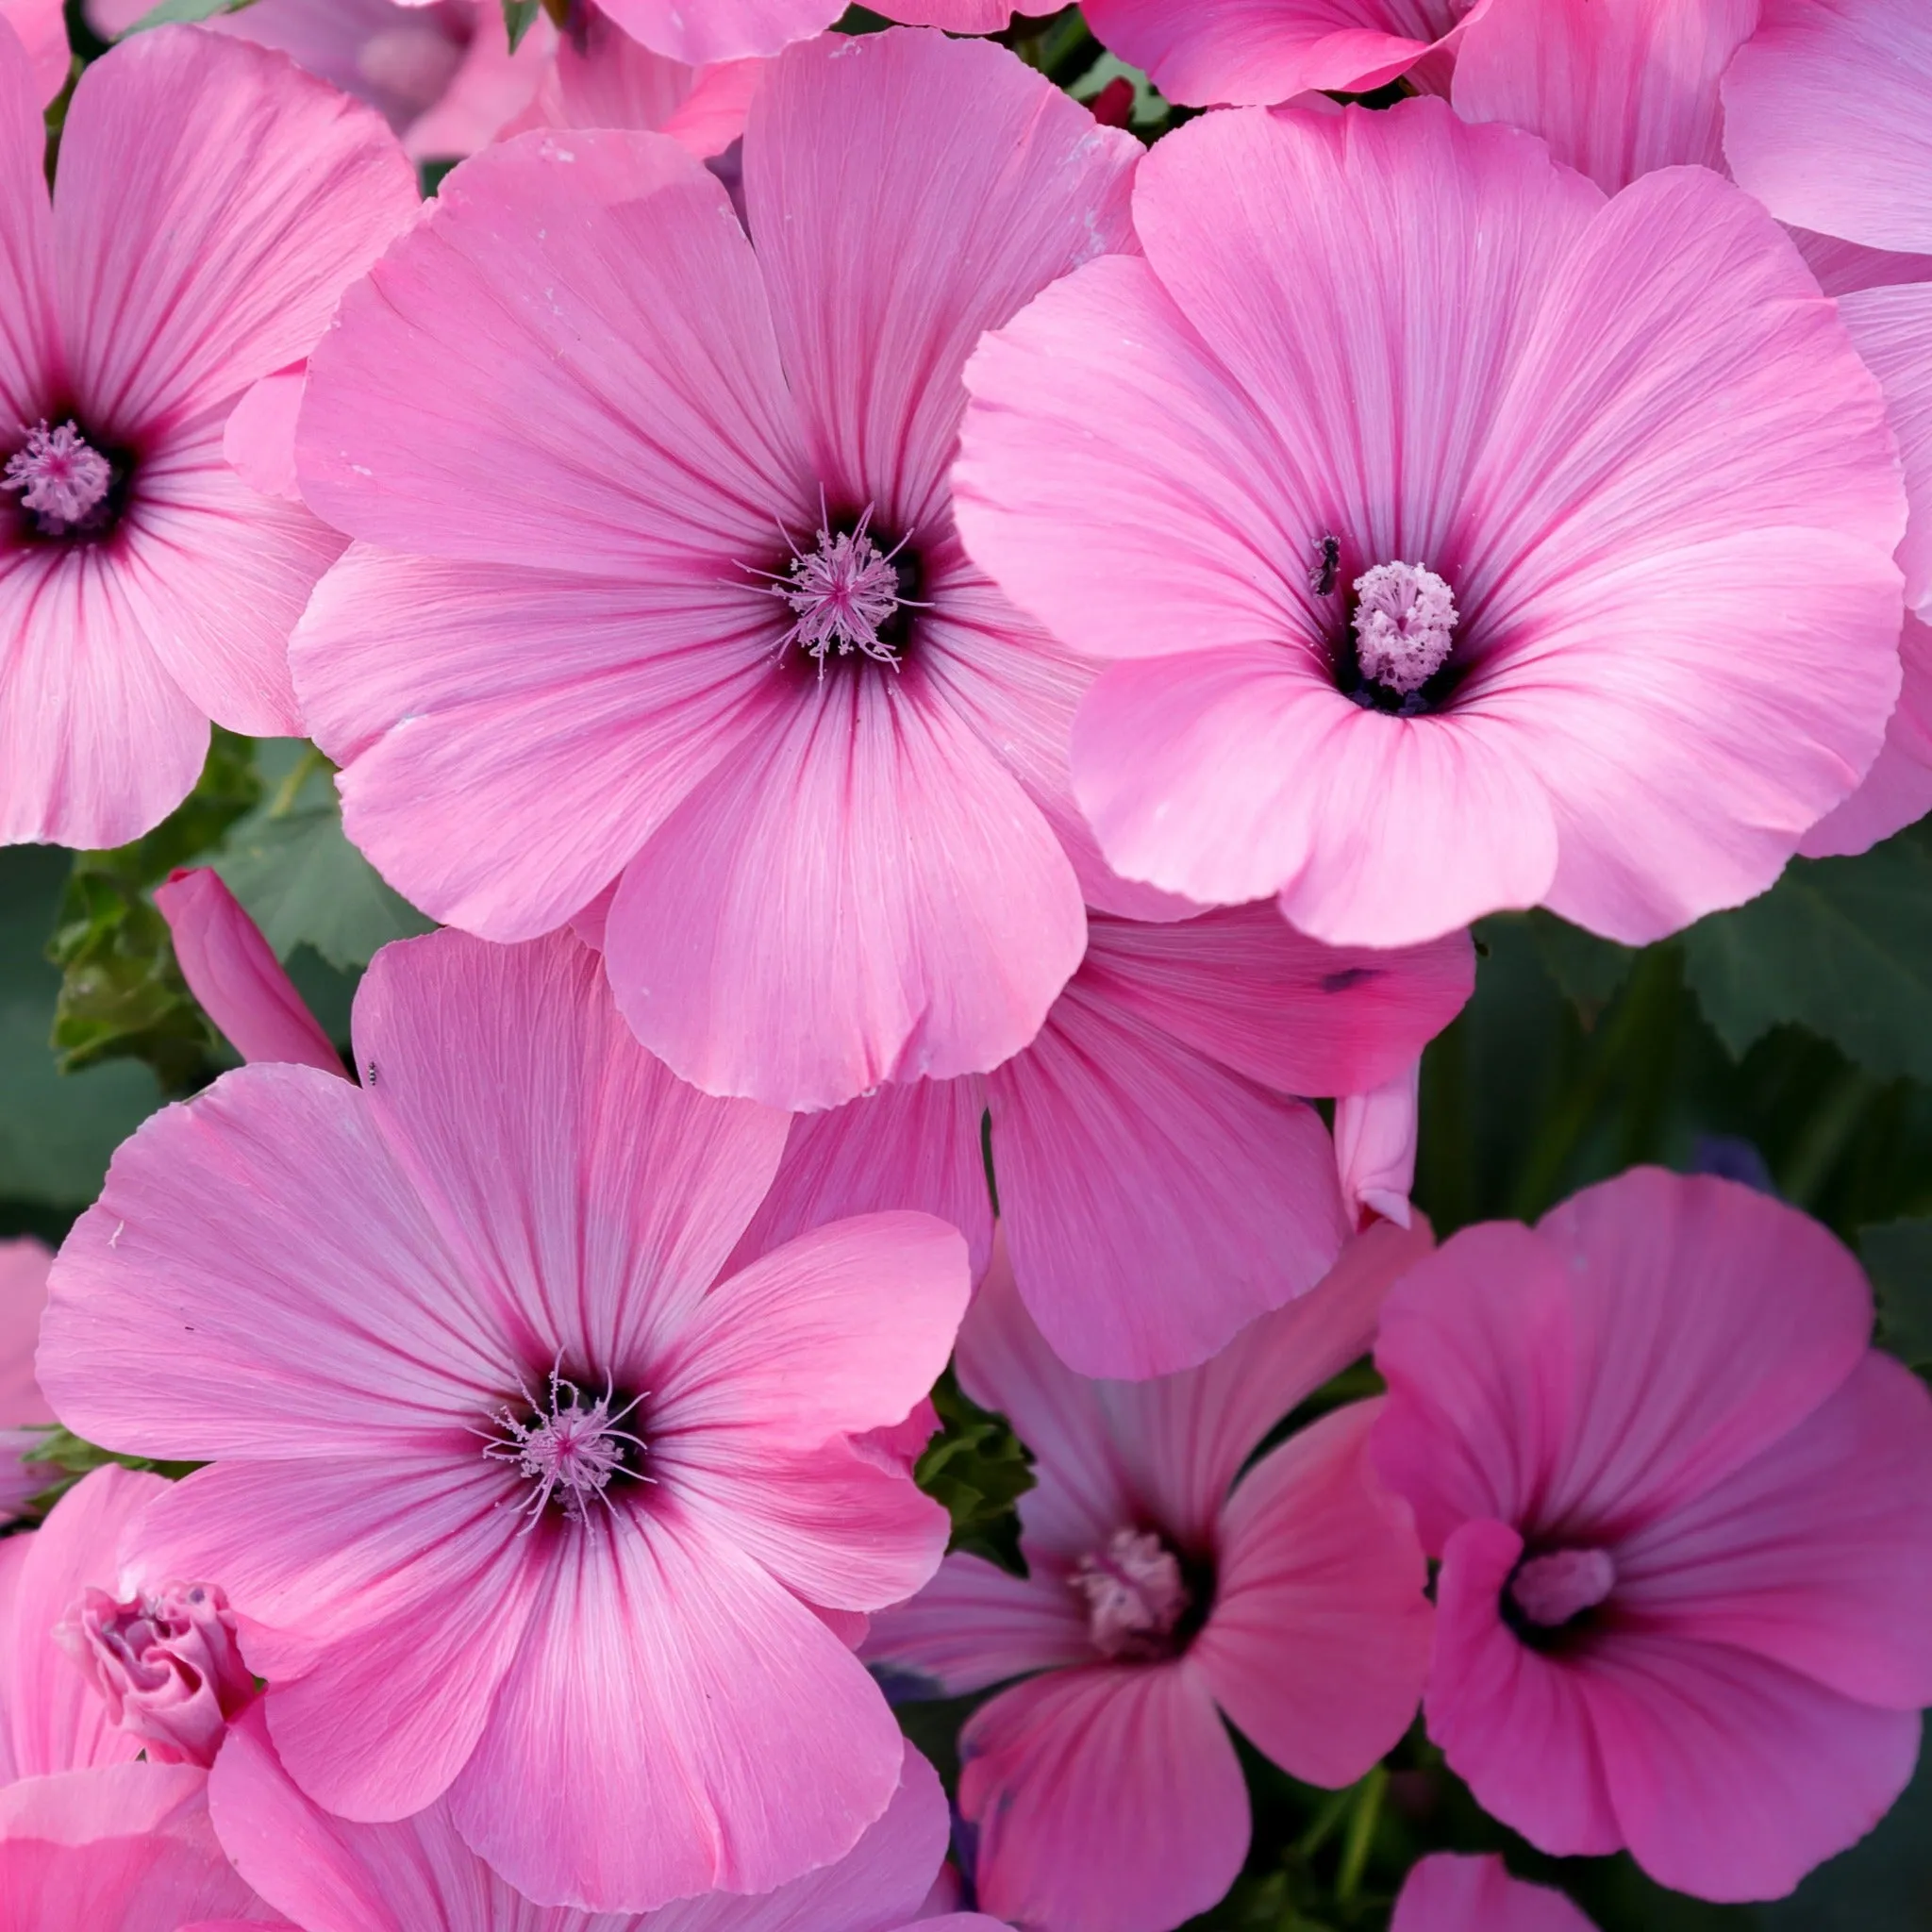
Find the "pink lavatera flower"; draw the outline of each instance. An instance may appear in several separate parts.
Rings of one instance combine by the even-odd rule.
[[[1793,1209],[1733,1182],[1640,1169],[1580,1193],[1532,1228],[1493,1223],[1462,1231],[1411,1271],[1385,1304],[1375,1358],[1391,1388],[1373,1446],[1383,1476],[1412,1504],[1424,1548],[1440,1559],[1436,1651],[1424,1707],[1430,1732],[1484,1807],[1549,1852],[1599,1855],[1624,1846],[1665,1886],[1730,1901],[1779,1896],[1880,1818],[1912,1774],[1932,1672],[1932,1399],[1909,1371],[1868,1348],[1873,1303],[1856,1261],[1827,1232]]]
[[[1252,1325],[1214,1360],[1187,1374],[1141,1383],[1088,1381],[1066,1370],[1043,1342],[997,1258],[961,1331],[957,1371],[974,1400],[1005,1412],[1035,1456],[1036,1487],[1020,1501],[1024,1580],[970,1555],[952,1555],[918,1598],[875,1619],[863,1654],[907,1693],[957,1695],[1024,1677],[977,1709],[960,1734],[959,1808],[975,1830],[977,1902],[996,1917],[1062,1932],[1163,1932],[1214,1904],[1239,1874],[1250,1833],[1247,1793],[1223,1716],[1293,1776],[1340,1787],[1363,1774],[1402,1735],[1414,1713],[1430,1645],[1424,1564],[1405,1510],[1369,1473],[1365,1445],[1377,1403],[1333,1411],[1241,1472],[1254,1448],[1302,1398],[1367,1348],[1390,1280],[1428,1250],[1430,1235],[1383,1224],[1356,1241],[1321,1289]]]
[[[1127,876],[1208,903],[1275,894],[1291,922],[1331,943],[1408,944],[1498,908],[1540,903],[1607,937],[1645,942],[1765,889],[1815,822],[1852,792],[1875,758],[1899,690],[1901,488],[1877,387],[1790,243],[1748,195],[1698,169],[1648,174],[1612,200],[1509,127],[1467,125],[1426,98],[1377,112],[1208,115],[1158,144],[1136,177],[1135,225],[1147,255],[1091,263],[1045,292],[975,353],[956,488],[964,541],[1008,592],[1074,647],[1111,662],[1083,701],[1071,739],[1074,789],[1108,860]],[[1401,675],[1370,677],[1363,655],[1403,565]]]
[[[1690,164],[1724,170],[1724,114],[1719,88],[1733,58],[1759,23],[1760,0],[1494,0],[1479,22],[1473,22],[1457,54],[1452,99],[1464,119],[1508,122],[1544,138],[1557,160],[1581,170],[1612,194],[1657,168]],[[1932,809],[1932,651],[1924,629],[1908,617],[1902,637],[1903,684],[1879,757],[1856,792],[1805,835],[1798,849],[1807,858],[1859,852]],[[1825,291],[1833,295],[1932,279],[1932,254],[1894,252],[1792,225],[1791,236]],[[1840,310],[1869,363],[1894,391],[1911,390],[1924,343],[1891,343],[1882,319],[1919,298],[1884,296],[1844,303]],[[1774,168],[1784,165],[1782,118],[1768,142]],[[1915,465],[1907,411],[1893,420]]]
[[[415,212],[413,174],[381,123],[276,57],[194,27],[153,29],[92,64],[76,87],[67,114],[53,207],[45,192],[42,110],[19,41],[0,25],[0,308],[9,319],[0,355],[0,841],[112,846],[149,829],[189,791],[205,759],[209,717],[241,732],[288,734],[300,726],[285,658],[288,631],[341,541],[301,507],[258,496],[224,458],[224,422],[251,384],[306,355],[345,285]]]
[[[261,1720],[250,1717],[235,1731],[210,1780],[210,1808],[223,1844],[246,1878],[305,1932],[893,1932],[916,1919],[932,1924],[921,1911],[946,1847],[951,1818],[935,1772],[908,1744],[891,1803],[844,1857],[758,1897],[713,1892],[640,1915],[590,1915],[568,1908],[539,1909],[513,1890],[469,1849],[452,1823],[446,1802],[396,1824],[358,1824],[329,1816],[313,1805],[281,1769]],[[939,1919],[940,1932],[998,1932],[993,1921],[969,1914]]]
[[[253,0],[240,11],[210,18],[209,29],[286,53],[303,68],[383,114],[413,159],[449,158],[472,154],[528,109],[547,72],[558,36],[549,17],[541,11],[514,54],[508,44],[500,0]],[[96,31],[111,40],[153,9],[149,0],[90,0],[89,17]]]
[[[49,1487],[51,1472],[43,1465],[24,1461],[24,1456],[42,1440],[42,1430],[55,1419],[34,1378],[34,1359],[52,1255],[40,1241],[26,1238],[0,1242],[0,1523],[15,1516],[31,1498]]]
[[[980,1273],[993,1240],[985,1165],[990,1151],[1011,1268],[1030,1315],[1059,1357],[1081,1374],[1130,1378],[1171,1373],[1205,1362],[1257,1316],[1308,1289],[1329,1270],[1367,1192],[1381,1211],[1406,1210],[1407,1179],[1383,1101],[1342,1101],[1337,1120],[1352,1136],[1339,1189],[1337,1153],[1306,1095],[1374,1095],[1388,1081],[1408,1081],[1421,1047],[1454,1017],[1474,986],[1474,950],[1462,933],[1407,953],[1340,952],[1304,939],[1264,904],[1159,925],[1092,915],[1087,957],[1031,1045],[988,1075],[889,1087],[835,1110],[793,1119],[780,1174],[740,1250],[747,1257],[835,1216],[887,1208],[929,1210],[965,1230]],[[1365,1141],[1357,1130],[1363,1106],[1375,1109]]]
[[[914,1489],[903,1461],[857,1439],[907,1419],[944,1363],[968,1293],[965,1244],[955,1231],[916,1213],[842,1221],[718,1278],[779,1162],[785,1117],[684,1088],[634,1041],[612,1005],[595,957],[567,936],[505,948],[447,932],[385,949],[358,991],[355,1084],[303,1065],[253,1064],[150,1120],[116,1158],[104,1192],[58,1259],[40,1369],[57,1409],[93,1441],[211,1464],[156,1502],[131,1555],[153,1574],[222,1582],[250,1670],[268,1681],[267,1723],[291,1776],[325,1808],[368,1823],[395,1822],[441,1800],[463,1840],[530,1898],[599,1911],[639,1911],[698,1890],[763,1890],[846,1854],[898,1786],[901,1740],[883,1700],[838,1634],[923,1584],[944,1550],[946,1515]]]
[[[1410,1871],[1396,1903],[1389,1932],[1595,1932],[1591,1921],[1563,1893],[1511,1877],[1499,1856],[1463,1857],[1444,1853],[1425,1857]]]
[[[182,1582],[123,1560],[122,1547],[143,1510],[168,1489],[160,1477],[110,1465],[91,1473],[59,1500],[41,1528],[0,1543],[0,1783],[126,1761],[142,1753],[155,1762],[211,1764],[230,1721],[255,1697],[255,1683],[242,1665],[233,1623],[221,1588],[210,1582]]]
[[[679,0],[597,0],[620,27],[657,54],[694,65],[777,54],[787,46],[828,30],[847,11],[842,0],[703,0],[693,6]],[[886,0],[874,10],[906,25],[941,28],[958,34],[989,34],[1008,26],[1015,9],[1010,0]]]
[[[215,1838],[207,1808],[207,1774],[192,1766],[130,1763],[22,1780],[0,1790],[0,1932],[188,1932],[210,1920],[260,1925],[275,1917],[233,1870]]]
[[[1089,672],[1011,608],[958,548],[946,478],[964,397],[958,373],[977,336],[1069,267],[1128,241],[1127,183],[1139,149],[998,46],[903,30],[793,47],[755,94],[742,154],[749,239],[715,179],[672,141],[640,134],[526,135],[480,156],[444,182],[438,207],[351,295],[311,369],[298,438],[305,496],[357,542],[311,606],[293,656],[312,732],[339,764],[348,834],[407,895],[440,919],[500,941],[554,930],[611,889],[602,939],[616,1002],[645,1044],[698,1087],[795,1108],[837,1105],[889,1079],[983,1072],[1029,1041],[1082,953],[1082,885],[1108,905],[1106,875],[1066,788],[1065,732]],[[833,578],[841,568],[869,574],[863,619]]]
[[[212,868],[176,869],[153,896],[168,924],[176,959],[197,1003],[245,1060],[303,1064],[346,1076],[340,1057],[255,924]]]
[[[1493,0],[1193,0],[1183,6],[1165,0],[1086,0],[1084,13],[1095,35],[1124,59],[1143,69],[1167,98],[1189,106],[1265,106],[1281,103],[1308,91],[1368,92],[1410,74],[1421,63],[1431,80],[1443,75],[1463,34],[1478,21]]]

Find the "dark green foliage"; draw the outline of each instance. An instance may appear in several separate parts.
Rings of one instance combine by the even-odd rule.
[[[1880,1341],[1892,1353],[1914,1365],[1932,1365],[1932,1218],[1911,1218],[1884,1223],[1864,1228],[1859,1239],[1860,1255],[1872,1278],[1878,1307]]]
[[[1025,1573],[1018,1546],[1017,1499],[1032,1487],[1031,1457],[1004,1418],[980,1408],[962,1391],[949,1368],[931,1394],[942,1426],[919,1457],[913,1473],[919,1487],[946,1508],[953,1524],[948,1548],[979,1555],[1018,1575]]]
[[[1916,827],[1857,858],[1794,862],[1774,889],[1737,910],[1702,921],[1683,937],[1689,978],[1717,1032],[1734,1054],[1741,1054],[1781,1023],[1802,1023],[1880,1079],[1903,1075],[1932,1082],[1932,852]]]
[[[207,851],[255,803],[260,791],[252,741],[217,730],[201,778],[188,799],[154,831],[122,849],[75,855],[47,954],[63,974],[51,1034],[62,1072],[75,1073],[112,1058],[132,1058],[152,1067],[164,1091],[182,1094],[206,1081],[217,1065],[220,1042],[179,975],[166,924],[149,895],[175,869]]]
[[[541,0],[502,0],[503,16],[510,48],[514,52],[535,22],[541,9]]]

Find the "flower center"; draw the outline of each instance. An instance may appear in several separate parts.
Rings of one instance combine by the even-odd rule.
[[[1104,1550],[1084,1556],[1069,1579],[1070,1586],[1086,1600],[1090,1639],[1102,1656],[1111,1658],[1157,1658],[1173,1654],[1174,1631],[1192,1602],[1177,1555],[1156,1534],[1124,1527],[1111,1535]]]
[[[573,1520],[585,1521],[593,1500],[611,1507],[607,1490],[619,1473],[643,1476],[638,1466],[647,1447],[640,1437],[619,1426],[643,1400],[641,1394],[616,1407],[613,1390],[587,1402],[579,1386],[551,1371],[546,1403],[540,1405],[525,1394],[529,1411],[521,1419],[507,1407],[498,1412],[483,1453],[488,1458],[510,1464],[532,1489],[526,1511],[534,1524],[555,1499]]]
[[[233,1618],[222,1591],[207,1584],[170,1584],[122,1602],[102,1590],[90,1587],[55,1633],[105,1703],[112,1722],[144,1740],[149,1756],[159,1761],[211,1765],[228,1724],[255,1696],[254,1679],[241,1657]]]
[[[908,537],[885,548],[872,533],[870,506],[850,529],[833,529],[828,521],[822,523],[814,549],[805,554],[793,546],[790,567],[784,573],[758,573],[772,579],[765,588],[788,606],[795,620],[778,645],[780,656],[795,643],[816,661],[822,677],[828,658],[857,656],[897,668],[902,659],[908,612],[920,608],[914,597],[919,579],[917,560],[908,549]]]
[[[1357,662],[1363,679],[1407,698],[1419,693],[1450,658],[1458,614],[1448,583],[1424,566],[1398,561],[1374,566],[1355,581],[1357,605],[1353,621]]]
[[[1608,1552],[1600,1548],[1570,1548],[1534,1557],[1521,1563],[1507,1583],[1508,1594],[1522,1616],[1533,1624],[1548,1629],[1559,1629],[1609,1597],[1616,1582],[1616,1567]]]
[[[57,537],[92,534],[105,526],[108,516],[108,498],[114,480],[113,464],[85,440],[72,418],[51,430],[43,418],[0,471],[0,490],[20,493],[22,508],[33,516],[40,535]]]

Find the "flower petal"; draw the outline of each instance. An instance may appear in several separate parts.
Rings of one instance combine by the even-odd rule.
[[[860,1654],[892,1694],[958,1697],[1012,1678],[1041,1671],[1093,1662],[1096,1654],[1089,1638],[1086,1616],[1074,1591],[1058,1577],[1038,1573],[1020,1578],[972,1554],[949,1555],[931,1581],[909,1601],[874,1616]]]
[[[358,996],[354,1038],[370,1112],[476,1289],[496,1298],[531,1378],[547,1373],[559,1354],[580,1372],[592,1365],[636,1391],[716,1276],[776,1169],[787,1125],[783,1116],[746,1103],[714,1100],[683,1085],[636,1043],[613,1008],[595,956],[565,933],[511,949],[447,931],[384,949],[364,977]]]
[[[1403,1737],[1415,1716],[1428,1670],[1433,1617],[1424,1591],[1427,1572],[1406,1507],[1380,1487],[1367,1462],[1367,1437],[1379,1405],[1362,1402],[1321,1419],[1263,1457],[1237,1485],[1218,1526],[1216,1598],[1190,1655],[1228,1718],[1260,1750],[1293,1777],[1339,1788],[1359,1778]]]
[[[1236,1757],[1201,1674],[1185,1659],[1167,1665],[1103,1666],[1056,1673],[1016,1686],[978,1708],[961,1734],[960,1811],[979,1831],[974,1880],[985,1911],[1018,1924],[1050,1924],[1066,1932],[1162,1932],[1218,1902],[1240,1871],[1250,1831],[1249,1803]]]
[[[1083,1374],[1132,1378],[1172,1373],[1208,1359],[1249,1321],[1306,1291],[1327,1271],[1347,1233],[1328,1136],[1312,1108],[1251,1085],[1074,980],[1060,998],[1037,1040],[989,1078],[993,1160],[1013,1271],[1029,1309],[1057,1353]]]
[[[1003,48],[928,33],[819,39],[779,59],[752,103],[745,144],[746,219],[769,286],[780,348],[824,489],[855,509],[874,503],[881,527],[924,541],[944,526],[946,476],[965,400],[958,375],[983,331],[1005,323],[1039,291],[1091,258],[1129,245],[1128,192],[1141,145],[1125,131],[1098,128],[1089,111]]]
[[[635,1523],[609,1529],[593,1521],[550,1552],[550,1592],[504,1686],[483,1740],[451,1794],[453,1816],[467,1843],[530,1898],[599,1910],[642,1911],[703,1890],[765,1890],[844,1855],[885,1811],[900,1780],[904,1743],[885,1702],[845,1646],[798,1601],[685,1512],[654,1497]]]
[[[138,35],[84,72],[67,112],[55,195],[63,334],[87,420],[131,435],[183,423],[308,354],[323,332],[343,290],[415,216],[419,197],[413,171],[379,118],[277,56],[228,37],[173,27]]]

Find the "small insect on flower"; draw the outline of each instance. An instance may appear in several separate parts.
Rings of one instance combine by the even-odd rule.
[[[1340,567],[1340,541],[1335,534],[1324,534],[1316,542],[1316,560],[1308,569],[1307,579],[1310,591],[1317,596],[1325,597],[1335,591]]]

